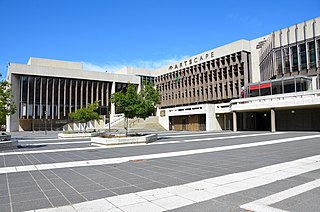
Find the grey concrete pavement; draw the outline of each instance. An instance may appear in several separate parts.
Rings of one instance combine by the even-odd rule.
[[[315,155],[319,155],[320,143],[319,137],[302,140],[247,148],[235,149],[188,155],[132,161],[118,164],[98,165],[90,165],[81,167],[56,168],[47,170],[31,171],[21,171],[14,173],[0,173],[0,211],[21,211],[70,205],[82,202],[88,202],[97,199],[179,185],[234,173],[242,172]],[[1,152],[0,159],[0,169],[6,167],[48,164],[53,164],[63,162],[74,162],[94,160],[161,153],[167,153],[198,149],[203,149],[253,143],[312,135],[317,135],[317,133],[293,132],[288,132],[280,134],[266,134],[266,132],[214,133],[174,133],[166,132],[158,136],[163,139],[150,145],[136,145],[124,147],[89,149],[91,146],[87,139],[73,140],[56,140],[40,141],[50,143],[43,147]],[[175,211],[244,211],[240,207],[241,205],[310,181],[320,178],[320,169],[265,185],[226,195],[175,209]],[[312,211],[320,210],[320,206],[310,200],[309,196],[319,196],[319,189],[315,189],[272,205],[276,208],[293,211],[298,211],[304,207],[308,208]],[[43,150],[59,150],[63,148],[67,151],[42,153]],[[26,154],[12,155],[5,155],[5,153],[13,153],[22,151]],[[290,200],[298,203],[295,209]],[[36,139],[26,143],[40,143]],[[71,150],[78,147],[83,149],[79,150]],[[28,151],[36,151],[29,154]]]

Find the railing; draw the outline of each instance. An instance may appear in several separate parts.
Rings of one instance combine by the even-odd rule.
[[[110,126],[110,127],[118,123],[124,119],[124,114],[115,114],[114,117],[115,119],[113,121],[106,124],[105,123],[105,128],[109,128],[109,124]]]
[[[263,96],[247,98],[236,99],[231,101],[230,104],[230,106],[237,104],[242,104],[258,102],[273,101],[283,100],[294,97],[296,98],[300,98],[315,97],[320,96],[320,90],[313,90],[311,91],[307,91],[290,93],[273,95]]]
[[[239,109],[245,108],[248,106],[250,107],[251,104],[262,104],[266,103],[265,104],[264,106],[268,107],[268,104],[270,107],[270,103],[275,103],[273,104],[281,103],[278,101],[295,100],[300,100],[310,98],[315,98],[315,97],[319,98],[319,103],[320,101],[320,90],[310,90],[312,91],[307,91],[291,93],[273,95],[254,97],[235,99],[228,103],[225,103],[217,104],[215,108],[215,112],[218,113],[228,113],[234,110],[236,110],[235,106]],[[276,104],[275,107],[277,106]],[[258,109],[260,108],[255,108]]]

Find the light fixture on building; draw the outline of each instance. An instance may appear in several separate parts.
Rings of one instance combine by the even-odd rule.
[[[219,118],[220,116],[220,114],[216,114],[216,118]]]
[[[293,114],[295,114],[295,110],[291,110],[291,114],[295,115]]]
[[[268,114],[264,113],[264,117],[268,116],[266,115]]]

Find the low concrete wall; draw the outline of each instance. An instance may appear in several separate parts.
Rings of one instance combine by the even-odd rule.
[[[0,141],[0,151],[5,150],[9,150],[17,148],[18,142],[19,141]]]
[[[156,141],[157,139],[157,134],[150,134],[150,135],[131,137],[119,137],[109,138],[95,137],[91,138],[91,142],[93,143],[105,145],[110,145],[127,144],[146,143],[150,143]]]
[[[0,141],[10,141],[11,139],[11,135],[8,135],[4,133],[3,132],[0,136]]]
[[[59,133],[58,136],[60,138],[78,138],[87,137],[91,137],[94,135],[91,133]]]

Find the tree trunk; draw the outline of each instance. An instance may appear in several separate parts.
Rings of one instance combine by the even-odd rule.
[[[125,135],[127,138],[128,134],[128,118],[125,118],[125,123],[124,121],[125,129]]]

